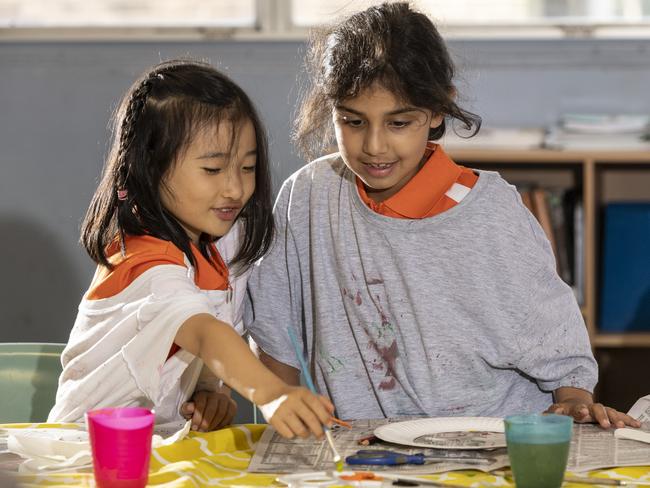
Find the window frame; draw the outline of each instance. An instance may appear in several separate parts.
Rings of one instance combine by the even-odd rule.
[[[264,41],[303,40],[307,38],[310,28],[294,25],[291,20],[291,0],[255,0],[256,19],[252,27],[225,27],[207,25],[187,26],[132,26],[116,27],[110,26],[48,27],[22,27],[0,26],[0,41],[44,41],[48,40],[61,41],[186,41],[190,42],[219,40]],[[495,40],[522,39],[650,39],[650,22],[623,22],[619,23],[587,22],[570,22],[549,20],[525,25],[511,23],[439,25],[439,30],[446,39],[476,40],[487,39]]]

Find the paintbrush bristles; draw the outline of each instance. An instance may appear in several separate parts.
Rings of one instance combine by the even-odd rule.
[[[337,469],[339,468],[339,464],[343,463],[342,462],[342,459],[336,448],[331,432],[329,429],[325,429],[325,436],[333,455],[333,462],[337,465]]]

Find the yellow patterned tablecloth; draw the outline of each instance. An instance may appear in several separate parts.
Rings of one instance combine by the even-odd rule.
[[[275,481],[276,475],[266,474],[251,474],[246,471],[255,447],[266,425],[239,425],[209,433],[190,433],[188,437],[171,445],[154,449],[150,467],[149,486],[162,486],[169,488],[215,486],[283,486]],[[455,471],[432,476],[428,478],[448,483],[476,488],[514,486],[502,477],[475,471]],[[18,480],[21,486],[31,487],[40,486],[94,486],[92,473],[58,473],[45,475],[18,475]],[[644,467],[631,467],[592,471],[589,476],[596,477],[650,481],[650,466]],[[63,428],[63,424],[13,424],[0,427],[50,427]],[[585,487],[589,485],[565,484],[565,486]]]

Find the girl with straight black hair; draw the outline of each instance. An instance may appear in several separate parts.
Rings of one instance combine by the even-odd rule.
[[[236,410],[224,383],[260,406],[265,417],[284,437],[322,435],[322,425],[330,424],[331,402],[303,388],[288,386],[259,362],[242,339],[241,311],[250,265],[267,252],[273,235],[268,151],[264,129],[249,97],[233,81],[207,64],[191,61],[170,61],[155,66],[132,85],[120,104],[115,119],[115,138],[99,185],[93,197],[82,226],[81,242],[98,267],[90,288],[83,297],[69,341],[62,355],[63,368],[55,405],[48,419],[55,422],[82,421],[86,411],[102,407],[141,406],[155,409],[158,424],[191,418],[194,430],[211,430],[230,423]]]

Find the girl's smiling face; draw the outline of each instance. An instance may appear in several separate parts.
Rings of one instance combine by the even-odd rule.
[[[175,217],[196,245],[202,232],[214,237],[224,236],[232,226],[239,213],[251,197],[255,189],[256,139],[253,124],[248,120],[235,126],[237,133],[232,139],[233,123],[224,120],[216,127],[206,127],[199,130],[165,175],[161,185],[161,198],[163,206]]]
[[[341,156],[346,164],[363,182],[370,197],[378,203],[396,194],[419,170],[426,159],[425,151],[430,128],[438,127],[443,122],[443,116],[432,114],[430,110],[411,106],[399,100],[389,91],[377,84],[362,91],[356,96],[344,100],[334,108],[333,117],[337,142]]]

